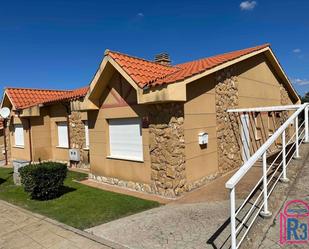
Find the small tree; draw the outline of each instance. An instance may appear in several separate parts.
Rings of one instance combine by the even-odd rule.
[[[302,103],[309,102],[309,92],[308,92],[302,97],[301,101],[302,99]]]

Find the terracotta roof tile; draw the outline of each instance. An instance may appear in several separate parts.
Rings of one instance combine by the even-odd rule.
[[[142,88],[146,85],[151,81],[155,81],[158,79],[162,78],[171,73],[175,72],[179,69],[171,66],[160,65],[162,64],[149,61],[139,58],[119,53],[119,52],[108,51],[107,54],[114,59],[131,78]]]
[[[76,89],[70,91],[66,91],[63,95],[52,97],[44,102],[45,103],[50,103],[52,102],[59,101],[74,100],[85,96],[86,95],[89,88],[87,85],[86,87],[84,87]]]
[[[183,80],[190,77],[203,72],[224,63],[238,58],[242,56],[262,49],[271,46],[268,44],[258,46],[254,47],[223,54],[201,59],[173,66],[168,66],[123,54],[119,53],[120,52],[107,51],[107,55],[114,59],[123,69],[135,82],[138,86],[142,88],[147,85],[152,86],[165,84],[172,83]]]
[[[12,103],[16,109],[23,109],[40,104],[49,103],[59,101],[71,100],[85,96],[88,90],[88,87],[89,86],[73,90],[55,90],[41,89],[19,88],[6,88],[5,91]]]

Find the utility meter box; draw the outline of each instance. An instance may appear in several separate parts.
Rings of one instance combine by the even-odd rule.
[[[202,132],[198,134],[198,137],[199,145],[203,145],[208,144],[208,133],[204,132]]]
[[[80,161],[80,153],[79,149],[69,149],[69,157],[70,161]]]

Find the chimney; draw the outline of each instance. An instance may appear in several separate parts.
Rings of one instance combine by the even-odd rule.
[[[169,65],[167,66],[171,65],[171,62],[170,57],[168,53],[161,53],[156,55],[155,56],[154,62],[155,61],[157,63],[159,63],[163,65]]]

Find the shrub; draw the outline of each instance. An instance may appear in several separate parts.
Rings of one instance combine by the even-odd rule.
[[[59,196],[62,186],[63,188],[63,183],[66,177],[67,171],[67,167],[65,164],[53,162],[44,162],[44,163],[28,165],[24,167],[19,169],[19,172],[21,176],[21,182],[23,185],[26,192],[28,192],[33,199],[45,200],[52,199]]]

